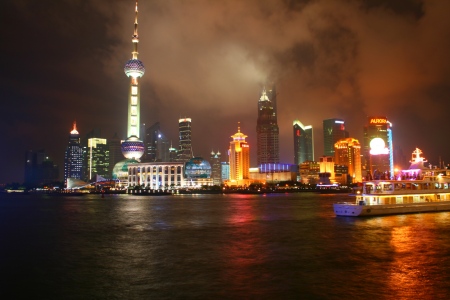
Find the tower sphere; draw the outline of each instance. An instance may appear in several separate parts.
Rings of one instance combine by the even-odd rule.
[[[145,72],[145,68],[143,62],[137,59],[130,59],[130,61],[129,59],[125,65],[124,70],[124,71],[127,76],[130,77],[130,76],[134,78],[142,77],[143,76]]]
[[[121,144],[121,151],[125,158],[130,159],[139,159],[144,154],[145,148],[144,143],[135,136],[131,136],[125,141]]]

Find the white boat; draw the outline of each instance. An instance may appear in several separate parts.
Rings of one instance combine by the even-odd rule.
[[[333,206],[334,211],[337,216],[368,216],[427,212],[450,211],[450,170],[425,167],[426,160],[419,155],[423,152],[417,148],[413,153],[410,169],[401,171],[390,179],[381,179],[371,180],[363,182],[362,191],[355,195],[356,199],[354,203],[347,202],[341,203],[335,203]]]

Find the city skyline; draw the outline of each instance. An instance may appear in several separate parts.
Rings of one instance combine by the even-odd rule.
[[[141,122],[152,124],[159,121],[169,137],[175,141],[179,117],[187,115],[193,119],[192,140],[194,155],[207,158],[213,148],[225,153],[230,132],[235,132],[235,125],[238,120],[250,146],[252,166],[256,165],[256,105],[260,91],[267,80],[274,80],[277,87],[278,125],[280,129],[280,162],[293,162],[292,120],[298,119],[314,127],[315,157],[323,155],[321,127],[323,119],[343,118],[350,136],[362,141],[363,129],[367,116],[384,115],[393,123],[394,148],[400,146],[404,153],[410,153],[417,145],[431,163],[450,162],[450,155],[440,127],[450,105],[449,60],[447,56],[450,44],[447,38],[450,22],[446,16],[450,3],[425,1],[372,1],[362,4],[357,1],[311,1],[287,2],[275,1],[238,1],[181,3],[174,1],[142,1],[139,6],[140,32],[145,32],[139,46],[139,55],[149,68],[141,82]],[[123,78],[123,63],[129,59],[129,44],[132,27],[134,0],[100,3],[93,1],[48,3],[26,0],[1,2],[2,35],[13,47],[2,48],[1,94],[3,106],[0,127],[8,145],[1,152],[3,170],[0,175],[0,182],[23,181],[25,154],[27,150],[45,149],[62,170],[64,154],[71,125],[75,120],[81,137],[94,128],[101,128],[104,138],[111,139],[115,132],[124,140],[129,82]]]

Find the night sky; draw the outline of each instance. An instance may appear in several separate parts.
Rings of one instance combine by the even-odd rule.
[[[344,118],[349,135],[362,141],[363,126],[368,116],[377,115],[386,116],[393,124],[394,146],[399,146],[408,157],[415,147],[420,147],[430,163],[450,162],[448,113],[450,104],[450,1],[378,0],[359,1],[231,0],[140,0],[139,5],[139,58],[146,65],[146,73],[141,82],[141,121],[149,126],[159,120],[163,132],[178,146],[178,118],[192,117],[193,155],[208,158],[211,151],[221,150],[224,162],[231,135],[237,132],[237,122],[241,122],[241,131],[247,134],[251,149],[252,165],[256,164],[256,130],[257,102],[264,82],[276,81],[278,96],[278,122],[280,129],[281,162],[293,163],[292,123],[295,119],[314,127],[316,161],[323,153],[322,120],[329,118]],[[1,99],[0,124],[2,140],[0,182],[23,181],[25,150],[45,149],[58,165],[63,177],[63,159],[73,121],[77,122],[81,137],[94,128],[100,128],[103,138],[111,138],[115,132],[125,139],[129,80],[123,72],[124,63],[131,58],[135,0],[2,0],[0,6],[1,38],[0,95]]]

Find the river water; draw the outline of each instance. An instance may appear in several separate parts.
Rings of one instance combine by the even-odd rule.
[[[0,286],[0,299],[32,298],[37,299],[448,299],[450,294],[450,212],[445,212],[362,218],[334,217],[331,203],[352,200],[346,195],[322,195],[311,193],[250,195],[198,195],[164,196],[98,195],[72,196],[0,195],[0,271],[2,275]]]

